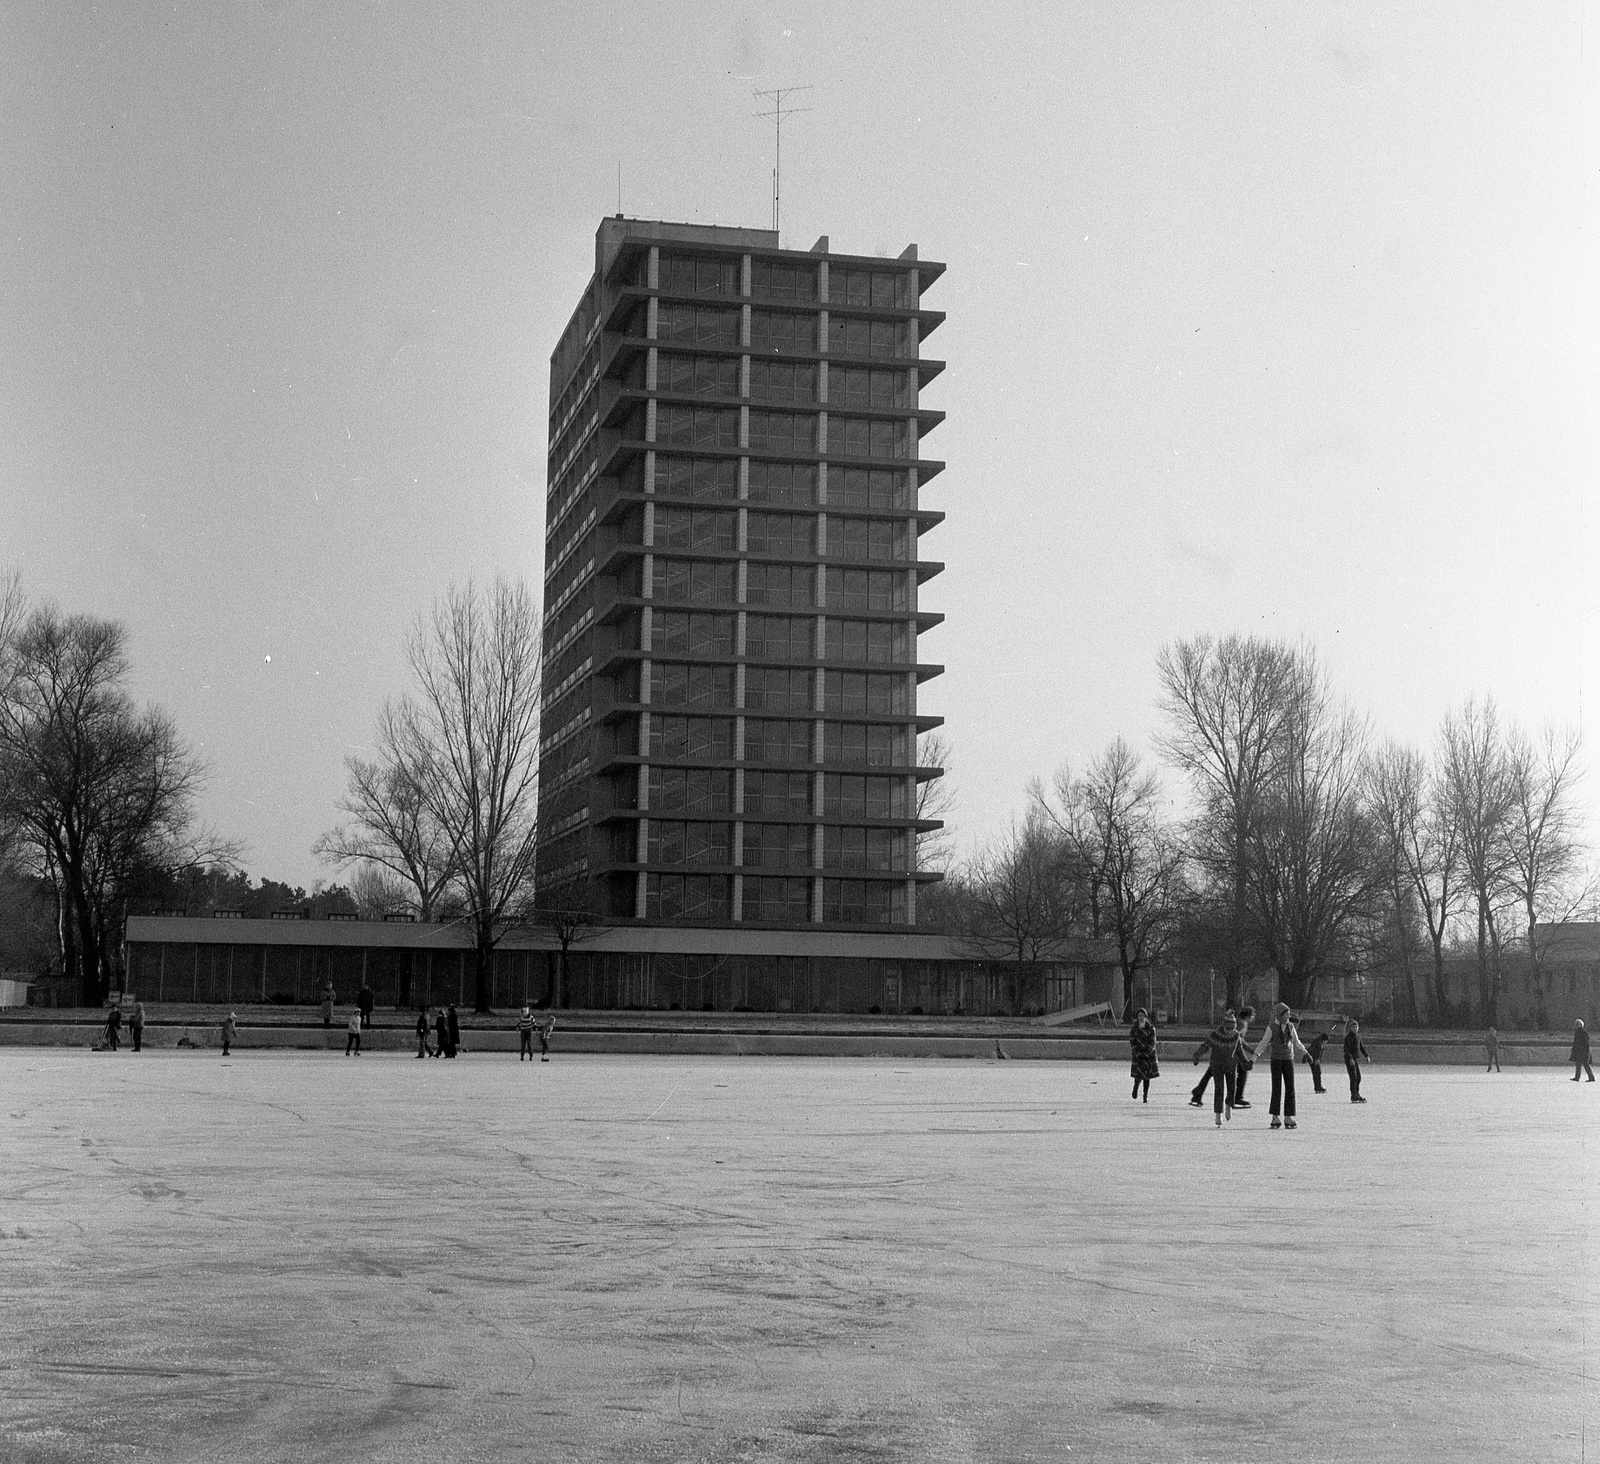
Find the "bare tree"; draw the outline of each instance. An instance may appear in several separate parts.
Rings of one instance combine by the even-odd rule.
[[[935,822],[940,826],[930,829],[919,828],[915,836],[915,869],[944,871],[951,861],[955,834],[949,818],[954,808],[954,798],[949,780],[950,756],[948,741],[940,728],[922,734],[918,740],[917,761],[919,766],[943,769],[942,776],[918,782],[915,813],[918,823]]]
[[[1201,804],[1193,849],[1224,897],[1232,935],[1227,945],[1226,982],[1230,1004],[1240,999],[1244,982],[1244,957],[1250,945],[1249,877],[1252,843],[1259,831],[1264,795],[1285,722],[1291,712],[1296,683],[1296,653],[1284,644],[1233,635],[1217,641],[1206,635],[1162,648],[1157,662],[1168,728],[1158,743],[1172,762],[1189,776]]]
[[[1094,932],[1115,939],[1122,973],[1124,1010],[1132,1007],[1137,976],[1160,961],[1173,928],[1183,855],[1162,814],[1163,797],[1155,772],[1143,768],[1138,757],[1119,736],[1077,779],[1065,767],[1055,777],[1054,804],[1037,781],[1031,790],[1035,806],[1059,833],[1092,900]]]
[[[1249,846],[1247,886],[1259,940],[1278,977],[1280,998],[1295,1007],[1308,1003],[1335,956],[1351,943],[1370,913],[1376,873],[1373,831],[1363,801],[1366,724],[1352,712],[1334,702],[1325,677],[1308,650],[1298,654],[1289,703]]]
[[[973,860],[963,881],[968,898],[963,902],[967,925],[963,933],[984,953],[1004,953],[1019,962],[1038,962],[1055,943],[1073,932],[1077,911],[1063,875],[1062,847],[1059,838],[1043,818],[1034,816],[994,842]]]
[[[1576,796],[1582,778],[1581,741],[1576,729],[1558,730],[1550,726],[1536,743],[1519,729],[1513,729],[1507,740],[1507,774],[1510,787],[1505,831],[1506,881],[1521,906],[1526,921],[1530,979],[1533,984],[1540,1026],[1545,1026],[1547,1007],[1539,925],[1566,918],[1582,900],[1582,891],[1572,887],[1584,861]]]
[[[13,608],[0,677],[0,818],[13,832],[26,870],[47,882],[56,897],[58,950],[64,974],[76,977],[85,1003],[103,1001],[118,963],[118,919],[129,882],[139,872],[155,868],[170,872],[231,859],[237,851],[212,835],[193,831],[192,802],[200,782],[201,766],[160,709],[137,710],[122,687],[129,668],[123,627],[113,621],[66,615],[46,604],[19,621]]]
[[[1421,754],[1390,739],[1370,757],[1367,770],[1367,799],[1379,840],[1378,852],[1390,901],[1413,1022],[1422,1020],[1414,958],[1413,916],[1420,911],[1426,922],[1435,962],[1434,1005],[1436,1020],[1443,1019],[1439,999],[1443,979],[1442,944],[1453,888],[1453,842],[1437,840],[1427,801],[1429,778],[1425,761]]]
[[[1447,716],[1440,735],[1440,772],[1442,788],[1457,838],[1463,872],[1475,915],[1480,1004],[1479,1021],[1497,1025],[1502,978],[1499,912],[1505,901],[1511,863],[1506,834],[1515,796],[1506,743],[1494,700],[1469,698],[1458,711]]]
[[[342,869],[354,863],[378,867],[397,879],[406,896],[402,908],[425,922],[433,918],[440,899],[456,875],[456,836],[440,823],[426,794],[428,767],[413,765],[408,716],[386,703],[379,720],[375,758],[346,757],[347,792],[338,805],[347,820],[317,839],[312,853]]]
[[[476,1010],[488,1011],[493,951],[506,932],[531,918],[537,829],[541,648],[539,616],[526,587],[500,578],[483,592],[469,584],[452,588],[414,628],[407,654],[416,683],[415,694],[395,711],[395,739],[404,766],[415,773],[423,809],[454,853],[455,884],[474,935]]]

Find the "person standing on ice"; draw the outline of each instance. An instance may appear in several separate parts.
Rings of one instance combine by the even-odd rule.
[[[1234,1074],[1242,1047],[1234,1014],[1230,1012],[1196,1050],[1194,1060],[1198,1062],[1200,1055],[1209,1053],[1209,1079],[1214,1082],[1213,1102],[1216,1127],[1222,1127],[1224,1112],[1231,1121]]]
[[[1591,1064],[1591,1055],[1590,1040],[1583,1021],[1579,1019],[1575,1022],[1573,1040],[1569,1060],[1573,1062],[1575,1069],[1572,1081],[1580,1081],[1580,1071],[1586,1073],[1589,1082],[1595,1082],[1595,1077]]]
[[[1361,1060],[1372,1061],[1369,1053],[1359,1038],[1359,1023],[1353,1019],[1347,1019],[1343,1045],[1343,1053],[1349,1079],[1351,1103],[1363,1103],[1367,1101],[1360,1093],[1362,1073],[1360,1064]]]
[[[1254,1055],[1257,1059],[1265,1052],[1270,1052],[1271,1092],[1269,1108],[1272,1129],[1297,1127],[1294,1076],[1294,1061],[1297,1053],[1310,1063],[1310,1054],[1300,1040],[1288,1004],[1280,1001],[1276,1005],[1264,1035],[1256,1047]],[[1280,1123],[1280,1102],[1283,1117]]]
[[[1148,1017],[1146,1009],[1139,1008],[1130,1030],[1131,1059],[1131,1075],[1133,1079],[1133,1099],[1138,1100],[1143,1089],[1143,1101],[1147,1103],[1151,1078],[1159,1076],[1157,1034]]]

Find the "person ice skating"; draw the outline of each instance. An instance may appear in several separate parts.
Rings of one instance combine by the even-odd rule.
[[[1230,1012],[1196,1050],[1195,1062],[1202,1053],[1209,1053],[1209,1073],[1214,1082],[1213,1099],[1215,1122],[1218,1127],[1222,1126],[1224,1111],[1231,1120],[1233,1080],[1237,1065],[1240,1043],[1235,1017]]]
[[[104,1032],[104,1042],[107,1050],[114,1051],[119,1050],[119,1043],[122,1020],[120,1005],[113,1005],[108,1012]]]
[[[222,1054],[225,1058],[230,1055],[231,1045],[236,1036],[237,1028],[236,1014],[231,1011],[223,1022],[221,1031],[222,1041]]]
[[[435,1019],[435,1045],[431,1055],[436,1058],[441,1058],[448,1055],[449,1040],[449,1032],[447,1018],[445,1011],[442,1007],[437,1013]]]
[[[1351,1103],[1365,1103],[1366,1099],[1360,1095],[1361,1079],[1360,1061],[1372,1061],[1359,1036],[1359,1023],[1353,1019],[1347,1019],[1343,1045],[1343,1054],[1349,1080]]]
[[[132,1051],[136,1053],[142,1051],[142,1036],[145,1020],[145,1015],[142,1001],[136,1001],[130,1020],[130,1031],[132,1039]]]
[[[362,1029],[370,1029],[372,1025],[372,1014],[374,1007],[374,995],[369,986],[364,981],[358,996],[358,1007]]]
[[[547,1014],[543,1023],[538,1025],[538,1031],[541,1048],[541,1062],[549,1062],[549,1046],[555,1023],[553,1015]]]
[[[1209,1066],[1200,1081],[1191,1091],[1190,1106],[1202,1107],[1204,1094],[1208,1085],[1212,1080],[1213,1072]],[[1235,1017],[1234,1009],[1230,1007],[1225,1010],[1223,1021],[1233,1021]],[[1197,1051],[1195,1062],[1199,1060],[1199,1052]]]
[[[1595,1078],[1591,1063],[1591,1055],[1590,1040],[1583,1021],[1579,1019],[1575,1021],[1572,1047],[1569,1058],[1574,1065],[1575,1069],[1572,1081],[1580,1081],[1580,1072],[1586,1073],[1588,1082],[1594,1082]]]
[[[519,1046],[519,1063],[525,1059],[533,1061],[532,1040],[535,1022],[530,1005],[524,1004],[518,1020]]]
[[[1485,1041],[1488,1064],[1486,1072],[1490,1071],[1497,1072],[1501,1071],[1499,1051],[1499,1041],[1496,1029],[1491,1026],[1487,1031]]]
[[[1322,1056],[1324,1048],[1329,1038],[1328,1034],[1318,1031],[1303,1039],[1313,1082],[1313,1091],[1318,1094],[1327,1092],[1322,1083]]]
[[[336,993],[330,981],[325,984],[321,994],[321,1013],[324,1027],[328,1029],[331,1025],[336,997]]]
[[[1238,1012],[1238,1034],[1240,1042],[1240,1054],[1234,1074],[1234,1092],[1232,1102],[1235,1109],[1247,1109],[1252,1106],[1244,1097],[1248,1073],[1253,1065],[1247,1030],[1255,1013],[1253,1006],[1245,1005]]]
[[[447,1012],[447,1022],[449,1042],[446,1056],[452,1059],[456,1058],[460,1045],[460,1031],[458,1015],[456,1007],[453,1003],[448,1005]]]
[[[356,1056],[361,1054],[361,1038],[362,1016],[358,1008],[351,1013],[347,1020],[347,1042],[344,1056],[350,1056],[353,1050]]]
[[[416,1055],[419,1060],[428,1056],[427,1047],[427,1042],[429,1026],[427,1007],[419,1007],[419,1012],[415,1028],[418,1042],[418,1051]]]
[[[1149,1085],[1152,1078],[1159,1076],[1157,1035],[1145,1008],[1139,1008],[1130,1031],[1131,1059],[1131,1075],[1133,1079],[1133,1099],[1139,1099],[1143,1089],[1143,1102],[1148,1102]]]
[[[1271,1087],[1269,1109],[1272,1130],[1282,1127],[1293,1129],[1297,1127],[1294,1079],[1294,1060],[1297,1053],[1310,1062],[1310,1054],[1301,1042],[1288,1004],[1280,1001],[1276,1004],[1265,1033],[1255,1049],[1257,1059],[1264,1052],[1270,1052]],[[1280,1125],[1280,1099],[1282,1120]]]

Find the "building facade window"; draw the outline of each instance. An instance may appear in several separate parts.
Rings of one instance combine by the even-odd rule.
[[[812,759],[812,723],[807,721],[749,718],[745,724],[744,759],[746,763],[788,765],[809,763]]]
[[[658,556],[655,560],[652,578],[652,594],[655,599],[668,603],[734,602],[737,568],[730,562],[667,558]]]
[[[658,287],[661,294],[734,297],[739,297],[739,264],[736,259],[696,257],[663,252],[659,256]],[[643,285],[644,279],[639,279],[636,283]]]
[[[709,761],[732,760],[735,750],[735,725],[732,718],[662,714],[652,710],[649,723],[648,754],[653,761]]]
[[[788,869],[809,869],[812,864],[812,825],[753,822],[744,825],[743,866],[747,868]]]
[[[729,915],[731,880],[725,876],[652,873],[646,876],[646,916],[663,920],[726,920]]]
[[[738,461],[733,458],[703,458],[663,454],[657,454],[654,481],[656,495],[704,500],[732,501],[738,498]],[[629,491],[643,492],[643,458],[637,458],[637,485]]]
[[[650,819],[647,840],[647,861],[652,864],[674,864],[727,865],[731,864],[732,826],[726,822]]]

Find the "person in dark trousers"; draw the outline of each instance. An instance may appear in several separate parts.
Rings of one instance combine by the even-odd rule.
[[[122,1020],[120,1005],[113,1005],[108,1012],[104,1032],[104,1042],[107,1050],[114,1051],[119,1050],[119,1043]]]
[[[1349,1080],[1351,1103],[1365,1103],[1366,1099],[1360,1095],[1361,1077],[1361,1060],[1372,1061],[1359,1036],[1359,1023],[1353,1019],[1347,1019],[1343,1042],[1343,1054]]]
[[[142,1039],[145,1017],[142,1001],[136,1001],[130,1022],[130,1031],[132,1039],[132,1051],[136,1053],[142,1051]]]
[[[330,981],[325,984],[322,990],[320,1004],[324,1028],[331,1027],[336,995],[335,991]]]
[[[453,1003],[448,1006],[447,1013],[447,1020],[449,1044],[446,1056],[452,1059],[456,1058],[460,1045],[460,1032],[459,1021],[456,1007]]]
[[[1147,1103],[1151,1078],[1159,1076],[1157,1035],[1145,1008],[1139,1008],[1130,1030],[1132,1091],[1132,1097],[1137,1101],[1143,1092],[1143,1101]]]
[[[1210,1066],[1199,1082],[1191,1091],[1190,1106],[1202,1107],[1205,1090],[1212,1079],[1213,1073]],[[1231,1022],[1235,1020],[1234,1010],[1230,1007],[1224,1013],[1223,1022]],[[1195,1060],[1198,1061],[1198,1055]]]
[[[543,1023],[539,1025],[538,1030],[541,1048],[541,1062],[549,1062],[549,1046],[555,1023],[553,1015],[547,1014]]]
[[[231,1045],[236,1036],[237,1028],[237,1022],[235,1014],[231,1011],[223,1022],[221,1031],[222,1041],[222,1054],[225,1058],[230,1055]]]
[[[358,995],[358,1006],[362,1029],[370,1029],[372,1025],[372,1014],[374,1006],[374,995],[369,986],[364,982]]]
[[[532,1040],[535,1023],[531,1007],[525,1004],[522,1008],[518,1021],[519,1045],[519,1063],[525,1059],[533,1061]]]
[[[1240,1043],[1236,1020],[1231,1011],[1196,1050],[1193,1061],[1198,1062],[1201,1054],[1209,1054],[1209,1072],[1214,1083],[1213,1102],[1216,1127],[1222,1127],[1224,1111],[1231,1120],[1233,1080],[1237,1065]]]
[[[426,1006],[420,1008],[415,1028],[418,1042],[418,1051],[416,1055],[419,1060],[428,1056],[427,1042],[429,1029],[429,1020]]]
[[[1575,1069],[1572,1081],[1580,1081],[1580,1071],[1587,1074],[1587,1081],[1595,1082],[1595,1077],[1591,1064],[1591,1055],[1590,1040],[1583,1021],[1580,1019],[1575,1022],[1572,1046],[1569,1059],[1574,1065]]]
[[[1240,1057],[1235,1071],[1233,1105],[1235,1109],[1247,1109],[1252,1106],[1244,1097],[1248,1073],[1253,1065],[1248,1038],[1248,1029],[1255,1012],[1253,1006],[1245,1005],[1240,1008],[1238,1016],[1240,1047]]]
[[[448,1055],[449,1040],[449,1030],[445,1011],[442,1007],[437,1013],[435,1019],[435,1046],[431,1055],[436,1058],[441,1058]]]
[[[1499,1040],[1496,1029],[1491,1026],[1487,1031],[1485,1041],[1488,1064],[1485,1071],[1500,1072]]]
[[[1309,1052],[1301,1042],[1287,1003],[1278,1002],[1264,1034],[1254,1052],[1258,1059],[1264,1051],[1270,1053],[1271,1090],[1269,1108],[1272,1129],[1297,1127],[1294,1076],[1294,1061],[1297,1053],[1310,1062]],[[1283,1119],[1280,1124],[1280,1105]]]
[[[1313,1091],[1318,1094],[1327,1092],[1322,1083],[1322,1053],[1329,1038],[1327,1033],[1315,1032],[1311,1035],[1303,1039],[1313,1082]]]
[[[358,1008],[351,1013],[347,1020],[347,1042],[344,1056],[350,1056],[353,1050],[355,1055],[361,1055],[361,1036],[362,1016]]]

